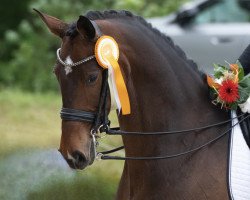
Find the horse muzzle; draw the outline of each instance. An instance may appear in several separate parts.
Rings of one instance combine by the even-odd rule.
[[[62,155],[63,157],[67,162],[69,166],[73,169],[78,169],[82,170],[93,163],[96,157],[96,145],[95,140],[92,140],[91,143],[89,150],[90,151],[86,154],[78,150],[76,150],[71,153],[68,150],[65,155],[59,148],[59,151]]]

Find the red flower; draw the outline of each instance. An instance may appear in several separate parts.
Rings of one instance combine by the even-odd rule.
[[[219,95],[219,98],[226,103],[233,103],[237,100],[239,99],[238,84],[234,82],[231,80],[227,80],[223,81],[218,91]]]

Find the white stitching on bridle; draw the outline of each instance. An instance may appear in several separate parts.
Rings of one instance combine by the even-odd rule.
[[[60,52],[61,48],[59,48],[56,53],[57,53],[57,58],[58,60],[65,68],[66,75],[71,72],[72,72],[72,67],[74,67],[80,65],[89,61],[95,58],[95,55],[90,56],[79,61],[74,63],[75,62],[69,63],[67,61],[67,63],[62,60],[60,56]]]

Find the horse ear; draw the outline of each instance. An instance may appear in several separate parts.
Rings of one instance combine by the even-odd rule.
[[[84,37],[86,37],[91,40],[93,40],[95,38],[96,34],[95,26],[93,24],[87,17],[83,16],[79,16],[79,18],[77,22],[77,29],[80,34]]]
[[[68,24],[56,18],[43,13],[35,9],[32,10],[36,11],[41,18],[47,26],[52,33],[62,38],[63,38],[63,37],[68,26]]]

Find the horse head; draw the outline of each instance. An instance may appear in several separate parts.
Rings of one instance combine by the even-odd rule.
[[[82,169],[91,164],[92,164],[95,158],[95,141],[90,132],[94,125],[94,117],[98,110],[99,102],[101,93],[103,78],[103,73],[104,69],[99,66],[93,55],[96,41],[101,33],[96,23],[81,15],[77,22],[70,25],[60,20],[53,17],[37,11],[40,16],[51,32],[62,39],[61,47],[58,51],[58,59],[54,71],[60,86],[62,97],[63,108],[61,113],[62,117],[62,132],[60,146],[59,150],[65,159],[72,168],[78,169]],[[79,118],[75,120],[78,114],[70,115],[70,113],[76,111],[74,110],[82,111],[85,118]],[[110,98],[108,98],[108,104],[105,109],[109,112]],[[69,65],[83,60],[84,61],[76,66]],[[91,120],[88,120],[88,116],[90,116]]]

